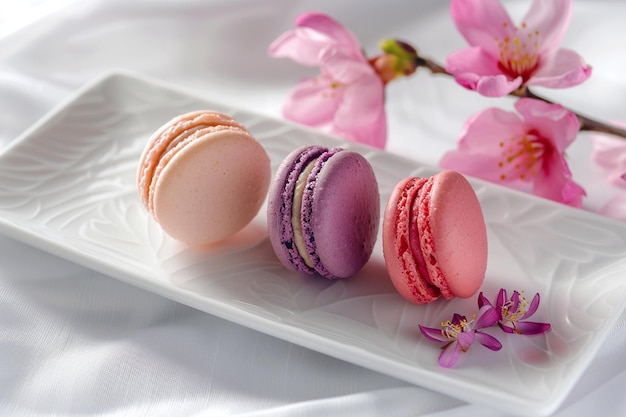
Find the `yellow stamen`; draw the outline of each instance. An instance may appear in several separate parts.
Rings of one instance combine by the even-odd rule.
[[[515,176],[523,180],[527,180],[537,175],[542,164],[545,151],[545,143],[537,136],[536,132],[531,131],[519,138],[510,138],[507,143],[500,142],[499,145],[502,150],[501,154],[503,159],[498,161],[498,168],[510,170],[512,164],[512,170],[516,172]],[[499,178],[504,181],[507,177],[503,172]]]
[[[496,42],[500,53],[500,60],[499,65],[502,70],[513,78],[521,76],[525,81],[532,76],[538,65],[538,49],[540,32],[537,30],[527,32],[527,25],[524,21],[519,28],[514,28],[515,37],[511,38],[507,35],[502,42]],[[507,28],[508,24],[504,22],[502,27]]]

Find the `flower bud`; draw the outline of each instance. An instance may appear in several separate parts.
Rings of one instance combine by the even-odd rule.
[[[379,43],[379,47],[384,53],[369,60],[371,64],[385,84],[397,78],[408,76],[412,74],[416,71],[418,54],[415,48],[405,42],[394,39],[387,39]]]

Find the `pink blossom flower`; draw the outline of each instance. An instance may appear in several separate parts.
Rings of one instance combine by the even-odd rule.
[[[454,76],[459,84],[469,89],[476,90],[482,95],[496,97],[507,95],[524,85],[535,85],[553,88],[563,88],[577,85],[585,81],[591,75],[591,69],[576,52],[558,46],[570,21],[572,9],[572,0],[534,0],[521,24],[517,26],[513,23],[504,7],[496,0],[452,0],[451,5],[452,18],[457,28],[471,46],[453,53],[447,59],[446,70]]]
[[[599,214],[616,219],[617,220],[626,221],[626,193],[621,193],[616,195],[612,198],[599,210]],[[624,179],[626,183],[626,173]]]
[[[572,176],[564,157],[564,150],[575,140],[579,127],[578,119],[573,113],[556,104],[549,104],[537,99],[523,98],[514,103],[517,113],[495,108],[488,108],[469,119],[465,124],[458,143],[458,148],[445,154],[440,162],[441,167],[457,170],[473,176],[519,189],[532,192],[536,195],[580,208],[585,191],[572,180]]]
[[[602,134],[592,134],[591,139],[593,144],[592,159],[599,165],[607,170],[609,182],[618,187],[626,188],[626,141]],[[617,219],[617,220],[626,221],[626,193],[619,193],[609,200],[605,204],[598,212],[600,214]],[[626,123],[615,123],[621,127],[626,127]]]
[[[320,67],[321,75],[301,81],[290,94],[283,109],[284,118],[323,130],[350,140],[367,144],[384,149],[387,133],[387,125],[384,104],[384,83],[374,68],[365,57],[356,38],[342,25],[325,14],[317,13],[305,13],[296,19],[296,28],[285,33],[270,44],[268,52],[271,57],[286,57],[306,66]]]
[[[432,328],[419,325],[419,328],[423,336],[430,340],[435,342],[444,343],[444,345],[438,359],[439,366],[448,368],[454,366],[458,359],[461,352],[466,352],[476,340],[488,349],[496,351],[501,349],[502,345],[496,338],[479,330],[494,325],[497,321],[499,316],[495,309],[490,305],[486,305],[479,309],[477,316],[470,320],[463,316],[455,313],[452,319],[441,323],[441,328]]]
[[[608,171],[608,178],[611,183],[619,187],[626,188],[626,181],[624,177],[626,174],[626,142],[625,140],[602,134],[592,134],[591,138],[593,145],[592,158],[596,163],[604,168]],[[620,122],[619,126],[626,127],[626,124]]]
[[[538,308],[540,301],[540,297],[537,292],[530,302],[524,297],[523,292],[514,291],[510,299],[508,299],[506,289],[500,289],[496,302],[495,309],[499,316],[497,321],[500,328],[507,333],[531,335],[540,334],[549,331],[552,326],[548,323],[530,322],[525,320],[535,313]],[[478,305],[480,309],[486,306],[494,307],[492,303],[480,292],[478,300]]]

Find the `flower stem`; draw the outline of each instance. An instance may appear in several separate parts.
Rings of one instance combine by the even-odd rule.
[[[619,127],[602,122],[598,120],[587,117],[569,109],[566,109],[576,115],[580,124],[579,131],[587,131],[608,134],[615,136],[626,141],[626,130]],[[445,68],[431,59],[418,56],[415,60],[418,67],[424,67],[434,74],[442,74],[452,76]],[[534,93],[526,86],[525,86],[508,94],[517,97],[525,97],[537,99],[554,105],[555,103]]]
[[[434,74],[442,74],[450,76],[452,75],[446,71],[445,68],[434,61],[430,59],[418,56],[416,59],[416,64],[418,67],[422,67],[426,68]]]

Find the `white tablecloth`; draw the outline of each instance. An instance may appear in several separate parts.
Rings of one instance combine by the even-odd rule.
[[[503,416],[498,412],[476,404],[468,404],[239,326],[117,281],[0,235],[0,416],[141,416],[335,416]],[[367,1],[247,0],[50,0],[48,6],[64,6],[17,29],[19,21],[0,19],[0,149],[13,141],[32,124],[84,84],[110,69],[121,68],[191,88],[210,99],[278,117],[283,99],[296,80],[312,72],[288,61],[268,58],[265,51],[270,41],[293,25],[293,19],[303,11],[317,10],[329,13],[355,32],[369,53],[375,52],[377,40],[393,36],[411,40],[423,53],[443,62],[446,55],[464,44],[447,16],[447,2],[414,0]],[[423,73],[391,85],[388,91],[389,127],[389,151],[407,154],[419,161],[436,164],[443,151],[453,148],[464,118],[494,102],[461,89],[452,80]],[[589,115],[607,119],[626,120],[626,79],[623,75],[626,53],[625,2],[576,0],[572,24],[563,43],[579,51],[594,67],[594,75],[585,85],[547,95]],[[565,417],[596,415],[626,415],[626,315],[622,318],[557,415]],[[589,162],[590,141],[583,135],[569,154],[575,177],[589,191],[585,209],[596,210],[618,190],[605,184],[603,170]]]

